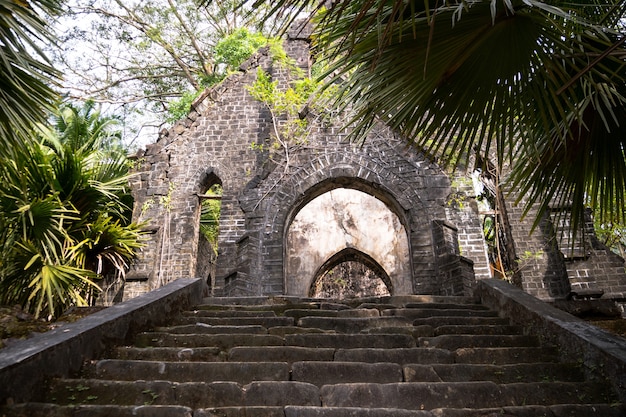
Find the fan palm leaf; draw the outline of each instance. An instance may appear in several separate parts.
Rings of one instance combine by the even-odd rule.
[[[59,0],[37,0],[29,2],[6,0],[0,0],[0,143],[4,152],[13,147],[18,146],[30,136],[32,126],[45,120],[56,99],[56,95],[53,88],[61,74],[53,68],[40,47],[46,44],[54,44],[56,38],[47,28],[47,19],[59,11],[60,4]]]

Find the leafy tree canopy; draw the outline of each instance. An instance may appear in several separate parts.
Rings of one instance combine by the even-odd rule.
[[[235,70],[242,59],[250,55],[265,38],[260,33],[271,35],[276,32],[272,25],[279,23],[281,19],[260,20],[262,13],[250,14],[250,5],[236,8],[233,0],[218,2],[202,9],[192,0],[150,0],[146,1],[98,0],[70,0],[68,8],[58,24],[62,41],[60,50],[55,55],[55,62],[66,75],[64,85],[73,99],[89,99],[108,105],[113,113],[123,115],[127,129],[134,129],[134,134],[139,134],[143,124],[159,128],[165,120],[172,122],[183,115],[199,91],[221,80],[228,71]],[[260,27],[257,34],[243,28]]]

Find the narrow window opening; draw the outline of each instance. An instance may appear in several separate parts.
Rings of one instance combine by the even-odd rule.
[[[209,293],[212,294],[215,287],[215,275],[218,252],[218,243],[222,196],[222,185],[218,183],[211,186],[204,194],[197,195],[200,199],[200,225],[199,223],[200,237],[198,247],[197,274],[206,278],[207,285],[209,286]]]

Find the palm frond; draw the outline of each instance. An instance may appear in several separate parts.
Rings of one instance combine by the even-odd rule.
[[[32,126],[45,120],[48,111],[52,109],[57,96],[53,90],[61,74],[51,66],[41,48],[41,44],[53,44],[56,38],[47,30],[46,15],[58,13],[60,1],[54,0],[36,0],[32,2],[8,1],[0,1],[0,83],[0,136],[5,152],[8,147],[20,146],[21,142],[30,135]]]

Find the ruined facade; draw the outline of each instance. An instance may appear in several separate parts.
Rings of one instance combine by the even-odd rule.
[[[138,156],[134,189],[134,220],[148,222],[148,242],[126,280],[125,299],[179,278],[205,277],[211,294],[244,296],[281,294],[307,296],[316,278],[343,260],[362,262],[384,275],[390,294],[424,294],[457,295],[470,294],[474,281],[492,276],[483,231],[483,217],[469,176],[449,174],[385,126],[376,126],[361,144],[347,142],[343,122],[327,115],[307,114],[307,139],[289,148],[288,154],[259,144],[269,144],[275,131],[268,106],[253,98],[248,89],[256,79],[259,66],[285,89],[292,80],[290,73],[274,61],[267,50],[261,50],[236,73],[197,99],[188,117],[160,135],[157,141]],[[623,260],[593,241],[584,254],[567,260],[553,238],[554,225],[549,218],[531,235],[532,214],[522,220],[521,209],[507,203],[512,238],[519,261],[517,275],[525,291],[544,299],[566,298],[575,288],[601,288],[606,296],[620,297],[626,290]],[[328,238],[321,231],[303,233],[297,216],[318,198],[343,189],[374,200],[371,211],[381,215],[361,224],[343,205],[335,217],[318,222],[323,225],[338,222],[327,230],[344,230]],[[199,231],[200,206],[208,189],[217,184],[222,187],[217,258]],[[293,29],[285,43],[285,50],[305,73],[309,71],[310,61],[307,33]],[[396,235],[389,238],[367,230],[384,217]],[[314,221],[307,229],[316,228]]]

